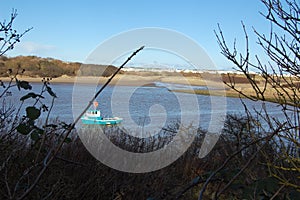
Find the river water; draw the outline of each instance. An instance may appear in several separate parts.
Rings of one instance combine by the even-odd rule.
[[[174,92],[170,89],[192,89],[183,85],[156,83],[157,87],[153,87],[143,86],[139,87],[131,86],[107,86],[97,99],[103,117],[108,117],[117,116],[123,118],[122,126],[128,129],[151,131],[172,125],[175,121],[187,126],[191,124],[195,124],[206,130],[211,126],[222,126],[225,114],[244,114],[244,108],[240,99],[236,98],[222,97],[213,97],[208,96]],[[86,84],[74,86],[73,84],[54,83],[50,85],[57,96],[50,118],[56,118],[69,123],[73,121],[87,104],[91,97],[100,86],[96,87],[91,85]],[[39,93],[42,87],[42,83],[32,83],[33,88],[32,91],[23,91],[19,92],[16,88],[10,90],[12,95],[5,98],[7,102],[11,102],[16,108],[20,103],[20,97],[30,92],[34,92]],[[279,116],[281,112],[280,108],[272,103],[266,103],[266,108],[271,116]],[[248,100],[244,100],[245,104],[251,108],[260,109],[262,103]],[[45,104],[50,105],[51,99],[49,94],[45,93],[44,98]],[[24,106],[32,104],[34,101],[29,99]],[[45,117],[44,113],[41,117]]]

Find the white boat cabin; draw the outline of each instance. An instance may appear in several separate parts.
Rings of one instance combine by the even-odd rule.
[[[90,110],[86,112],[85,115],[86,117],[90,117],[94,118],[101,117],[101,113],[100,110]]]

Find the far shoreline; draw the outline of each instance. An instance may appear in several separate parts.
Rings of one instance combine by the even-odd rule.
[[[154,83],[158,82],[172,84],[180,84],[190,86],[203,86],[211,88],[212,90],[203,89],[191,90],[173,90],[173,92],[191,93],[199,95],[214,96],[221,96],[239,98],[244,98],[240,94],[224,84],[220,79],[214,78],[210,79],[206,77],[196,76],[189,76],[175,75],[171,76],[159,75],[152,75],[124,74],[117,74],[114,78],[109,85],[117,86],[129,86],[152,87],[159,87]],[[57,84],[85,84],[100,85],[106,83],[110,77],[83,76],[70,76],[65,75],[55,78],[51,78],[50,83]],[[249,83],[245,82],[240,82],[235,85],[236,89],[243,91],[247,95],[251,96],[255,96],[255,92]],[[43,77],[32,77],[19,75],[17,79],[27,81],[30,83],[42,83]],[[277,100],[274,96],[274,88],[269,88],[265,93],[266,100],[271,102],[275,102]],[[12,79],[9,77],[0,77],[0,80],[4,82],[8,82]],[[263,86],[263,82],[259,84]]]
[[[156,82],[168,83],[175,84],[179,84],[197,86],[205,86],[208,84],[199,77],[195,77],[173,76],[153,75],[145,76],[121,74],[117,74],[111,82],[110,85],[134,86],[141,86],[143,85],[148,86],[152,85]],[[51,83],[55,83],[72,84],[76,83],[83,84],[105,84],[110,77],[83,76],[70,76],[64,75],[59,77],[53,78],[49,78]],[[18,79],[21,80],[27,81],[30,83],[38,83],[42,82],[43,78],[41,77],[18,76]],[[4,82],[8,82],[12,79],[9,77],[0,77],[0,80]],[[49,77],[45,77],[46,80]]]

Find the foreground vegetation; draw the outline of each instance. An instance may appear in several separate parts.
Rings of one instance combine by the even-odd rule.
[[[292,187],[283,188],[281,183],[277,181],[275,177],[270,176],[270,163],[281,160],[280,151],[275,140],[271,139],[266,141],[264,137],[269,137],[271,133],[263,133],[257,134],[252,120],[239,116],[228,116],[221,138],[214,149],[205,159],[199,159],[197,155],[206,132],[199,129],[195,140],[186,153],[171,165],[158,171],[145,174],[134,174],[117,171],[102,164],[90,155],[74,132],[71,143],[65,144],[45,174],[32,191],[27,195],[26,199],[196,199],[199,191],[203,186],[208,178],[214,173],[214,169],[219,168],[203,195],[203,199],[211,199],[223,187],[228,185],[225,192],[220,195],[220,199],[269,199],[275,195],[280,199],[296,199],[300,197],[300,193]],[[34,140],[15,132],[9,136],[2,127],[0,144],[2,168],[1,166],[0,199],[14,199],[21,196],[33,183],[35,177],[43,166],[43,161],[35,162],[37,154],[42,158],[47,158],[48,148],[55,146],[56,138],[47,138],[45,142],[45,148],[39,153],[39,147],[41,140]],[[131,137],[116,127],[108,127],[106,133],[113,143],[124,149],[137,152],[152,151],[160,148],[171,141],[176,125],[164,133],[165,137],[151,139],[147,141]],[[292,184],[299,185],[299,181],[296,176],[297,172],[282,170],[281,175],[285,176]],[[291,163],[281,161],[286,169],[293,168]],[[240,171],[244,166],[248,166],[236,177],[236,173]],[[227,184],[235,177],[234,182]],[[262,145],[261,151],[256,151]]]

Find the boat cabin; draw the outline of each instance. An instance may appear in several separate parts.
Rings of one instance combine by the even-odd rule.
[[[100,110],[90,110],[86,112],[85,115],[86,117],[97,118],[101,118],[101,114]]]

